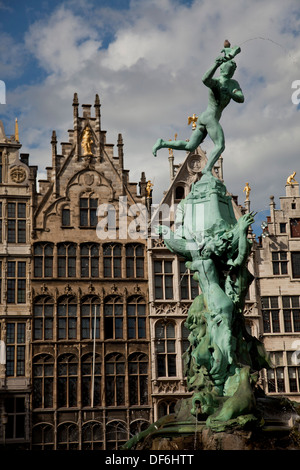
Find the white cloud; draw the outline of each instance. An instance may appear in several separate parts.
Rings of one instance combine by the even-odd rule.
[[[277,1],[243,0],[227,2],[220,0],[195,0],[190,8],[174,0],[131,1],[130,10],[120,12],[73,0],[57,8],[49,17],[32,24],[26,36],[26,46],[49,76],[40,84],[17,89],[12,97],[14,106],[21,106],[20,126],[23,130],[23,144],[30,150],[33,141],[40,140],[41,154],[35,149],[34,156],[46,166],[50,164],[50,142],[52,129],[57,129],[59,140],[66,141],[67,130],[72,126],[72,100],[74,92],[78,92],[80,103],[93,103],[95,93],[99,93],[102,104],[102,125],[108,132],[108,141],[116,143],[118,133],[123,132],[125,148],[125,165],[131,171],[133,179],[138,180],[142,170],[155,182],[154,193],[157,202],[169,184],[168,151],[161,149],[156,160],[151,154],[151,147],[159,136],[169,140],[177,132],[179,138],[187,139],[192,131],[187,125],[188,116],[203,111],[207,102],[207,90],[200,78],[220,52],[225,37],[235,44],[241,44],[242,52],[235,58],[238,65],[236,76],[244,92],[246,100],[242,106],[232,102],[225,111],[221,121],[226,135],[226,149],[224,153],[224,171],[227,188],[243,200],[243,189],[246,179],[252,186],[251,201],[254,209],[267,205],[269,194],[283,195],[286,176],[295,169],[300,174],[299,159],[300,135],[298,131],[300,114],[291,101],[291,82],[299,78],[299,37],[293,33],[299,21],[293,14],[298,0]],[[104,35],[109,34],[112,39],[108,48],[103,47]],[[185,152],[174,152],[177,162],[184,160]],[[209,150],[211,143],[208,137],[203,144],[203,148]],[[45,152],[45,141],[49,143],[49,152]]]

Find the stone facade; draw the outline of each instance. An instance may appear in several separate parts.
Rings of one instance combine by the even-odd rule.
[[[299,302],[300,296],[300,206],[299,183],[286,184],[286,194],[280,198],[280,209],[275,208],[274,196],[270,196],[270,215],[267,220],[260,242],[255,249],[256,284],[258,295],[257,300],[261,314],[259,331],[266,348],[270,352],[275,369],[264,373],[264,386],[266,393],[273,396],[284,395],[293,401],[300,402],[300,375],[299,358],[300,306]]]
[[[15,124],[15,134],[11,136],[6,136],[2,122],[0,122],[0,229],[0,260],[1,278],[0,309],[0,445],[6,442],[17,442],[21,448],[26,448],[30,441],[30,403],[31,381],[31,293],[30,289],[31,271],[31,240],[35,187],[37,168],[33,166],[29,166],[27,154],[20,154],[21,145],[18,139],[18,123]]]
[[[176,206],[189,192],[192,184],[199,180],[207,159],[201,148],[188,154],[181,165],[174,165],[174,154],[169,150],[170,183],[160,204],[154,206],[144,173],[138,183],[130,182],[128,170],[124,169],[123,138],[118,134],[117,149],[106,141],[106,131],[102,129],[99,96],[95,97],[94,107],[83,104],[81,116],[76,93],[73,101],[73,125],[58,153],[56,134],[53,130],[51,142],[52,161],[45,178],[36,185],[37,167],[29,166],[28,154],[20,154],[17,124],[14,135],[8,139],[0,123],[0,212],[1,232],[0,255],[1,282],[0,309],[0,444],[12,449],[116,449],[134,435],[162,416],[173,412],[176,402],[187,395],[182,356],[188,345],[188,331],[184,325],[189,307],[200,289],[182,260],[169,251],[155,232],[155,224],[174,225]],[[300,199],[298,182],[286,185],[286,196],[280,199],[280,209],[276,211],[273,197],[270,204],[270,214],[261,240],[257,243],[250,229],[249,237],[254,241],[248,267],[256,279],[249,288],[245,309],[246,324],[251,334],[263,340],[275,363],[275,370],[262,372],[261,383],[268,395],[283,395],[300,402],[298,355],[300,320],[299,291],[300,267]],[[250,210],[250,201],[246,200],[243,206],[238,205],[237,198],[231,195],[236,219]],[[212,172],[223,181],[222,156]]]

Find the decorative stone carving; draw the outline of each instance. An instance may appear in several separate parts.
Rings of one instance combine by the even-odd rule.
[[[10,172],[10,176],[13,182],[18,183],[18,184],[23,182],[26,178],[26,171],[22,166],[18,165],[19,166],[15,166]]]

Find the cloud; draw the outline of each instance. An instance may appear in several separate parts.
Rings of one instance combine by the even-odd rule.
[[[220,52],[225,38],[241,46],[242,52],[235,58],[238,65],[236,76],[246,96],[243,106],[232,102],[224,112],[221,122],[225,132],[224,173],[226,186],[243,201],[243,188],[246,180],[250,182],[252,207],[259,209],[267,204],[269,195],[274,194],[276,198],[284,192],[285,178],[294,170],[299,171],[299,112],[291,100],[291,83],[299,78],[299,38],[295,32],[300,18],[295,16],[296,0],[288,0],[284,2],[239,0],[235,2],[196,0],[188,5],[177,0],[163,0],[131,1],[128,9],[116,10],[112,7],[101,8],[98,3],[72,0],[64,3],[52,11],[50,15],[32,24],[25,37],[25,46],[47,75],[39,84],[18,87],[11,97],[12,106],[20,109],[20,128],[23,132],[23,145],[29,149],[35,147],[33,158],[46,167],[50,162],[50,142],[52,128],[57,130],[59,140],[64,141],[72,122],[72,100],[74,92],[78,92],[80,103],[93,103],[95,93],[99,93],[102,105],[102,125],[108,132],[108,141],[116,143],[118,132],[123,133],[125,148],[125,165],[131,171],[132,179],[138,180],[142,170],[154,183],[154,196],[157,203],[169,184],[168,151],[161,149],[156,160],[151,154],[151,147],[159,136],[169,140],[178,132],[178,138],[187,139],[192,131],[186,122],[189,115],[202,113],[207,103],[207,88],[202,84],[201,77]],[[177,163],[183,161],[185,152],[174,152]],[[208,137],[201,146],[208,152],[212,146]],[[49,152],[45,150],[49,141]]]

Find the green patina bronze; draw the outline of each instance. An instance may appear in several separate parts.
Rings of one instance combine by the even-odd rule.
[[[153,148],[154,156],[159,148],[172,148],[192,151],[201,143],[208,133],[215,145],[209,157],[200,180],[193,185],[189,194],[179,205],[177,209],[174,232],[165,226],[159,226],[157,230],[162,237],[169,250],[185,258],[187,268],[194,272],[194,279],[198,281],[202,293],[195,298],[189,310],[186,325],[190,332],[189,337],[190,346],[184,354],[184,359],[188,390],[193,393],[192,398],[180,401],[173,419],[173,430],[182,430],[182,423],[203,422],[214,431],[220,431],[236,425],[241,426],[257,421],[255,390],[259,370],[265,367],[270,368],[270,361],[262,343],[247,332],[243,313],[246,295],[253,277],[246,267],[251,248],[251,243],[247,236],[248,228],[254,222],[253,213],[247,213],[237,220],[234,215],[231,197],[227,193],[225,185],[217,178],[213,176],[211,170],[225,147],[223,131],[219,122],[223,110],[229,103],[231,98],[240,103],[245,100],[238,83],[231,78],[236,68],[233,58],[241,49],[225,47],[223,56],[218,57],[213,65],[203,77],[203,83],[209,87],[209,103],[207,109],[200,116],[190,141],[164,141],[160,138]],[[159,421],[148,430],[148,434],[162,426]],[[221,76],[214,79],[214,74],[220,66]],[[133,446],[133,441],[128,442],[126,448]],[[140,437],[135,437],[134,442],[138,441]],[[148,435],[146,430],[142,436]]]

